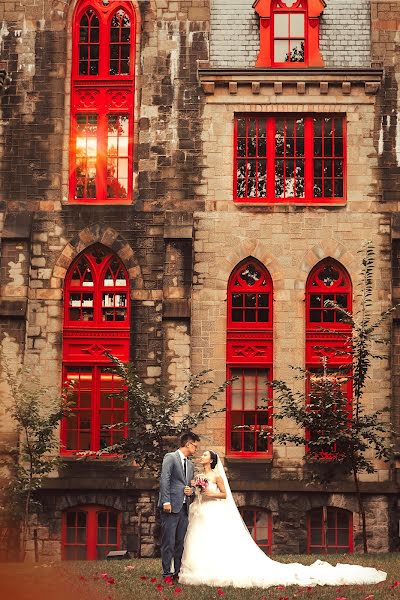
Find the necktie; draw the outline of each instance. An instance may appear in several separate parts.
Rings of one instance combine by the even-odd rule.
[[[185,457],[183,462],[185,479],[186,481],[187,475],[187,460]]]

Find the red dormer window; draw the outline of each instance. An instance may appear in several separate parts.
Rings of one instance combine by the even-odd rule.
[[[272,41],[272,59],[273,65],[286,66],[296,64],[293,66],[306,64],[306,40],[305,29],[306,17],[305,4],[302,0],[292,3],[282,1],[274,2],[272,25],[273,30]],[[288,5],[292,5],[292,9],[288,10]]]
[[[256,0],[254,7],[260,18],[260,50],[256,66],[263,67],[271,67],[287,68],[324,66],[319,47],[319,18],[325,6],[324,0]]]

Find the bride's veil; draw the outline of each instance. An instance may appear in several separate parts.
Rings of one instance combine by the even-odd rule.
[[[242,518],[234,500],[230,486],[221,460],[218,454],[217,456],[217,464],[214,470],[215,470],[217,476],[219,475],[224,483],[226,494],[226,501],[227,509],[230,511],[232,520],[232,526],[236,526],[241,529],[244,534],[252,539],[253,539],[245,523]],[[260,551],[264,554],[262,550]]]

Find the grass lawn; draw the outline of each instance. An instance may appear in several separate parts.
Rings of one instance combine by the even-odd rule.
[[[380,554],[367,556],[359,555],[341,556],[327,559],[334,564],[338,561],[376,567],[388,573],[387,581],[374,586],[353,586],[302,588],[296,587],[242,590],[231,588],[220,589],[203,586],[196,587],[164,584],[160,576],[160,560],[152,559],[114,561],[53,563],[43,564],[0,564],[0,600],[171,600],[209,600],[213,599],[234,600],[292,600],[296,599],[313,600],[400,600],[400,554]],[[303,556],[282,556],[274,558],[282,562],[300,562],[308,565],[319,557]]]

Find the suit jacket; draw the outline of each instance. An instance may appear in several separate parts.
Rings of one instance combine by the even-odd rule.
[[[164,503],[171,503],[172,513],[178,513],[182,508],[183,502],[185,497],[184,492],[184,487],[189,485],[194,476],[194,467],[191,461],[187,458],[187,469],[186,480],[184,473],[181,458],[178,451],[166,453],[163,461],[160,479],[160,491],[158,505],[161,509]],[[186,497],[188,503],[191,501]]]

